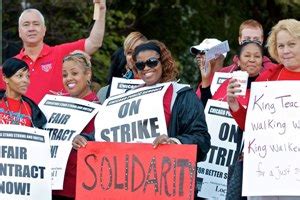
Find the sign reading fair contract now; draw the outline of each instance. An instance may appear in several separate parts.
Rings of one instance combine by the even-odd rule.
[[[0,200],[51,200],[51,188],[50,149],[48,132],[40,129],[17,125],[9,125],[1,124],[0,129]]]
[[[50,138],[51,152],[51,165],[52,189],[57,189],[55,190],[63,189],[63,183],[66,166],[72,146],[72,141],[75,136],[81,133],[84,128],[97,113],[100,105],[84,100],[76,98],[61,96],[50,95],[46,95],[42,100],[39,105],[39,106],[46,116],[47,122],[45,128],[48,132]]]
[[[196,145],[161,145],[154,149],[152,144],[132,143],[96,142],[88,142],[87,147],[78,149],[77,170],[76,199],[107,200],[154,200],[194,200],[196,151]]]

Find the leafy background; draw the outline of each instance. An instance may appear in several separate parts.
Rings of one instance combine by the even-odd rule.
[[[177,62],[180,68],[180,77],[183,82],[195,86],[199,78],[199,73],[189,52],[190,46],[198,44],[205,38],[217,38],[220,40],[228,40],[231,50],[226,59],[224,64],[230,64],[232,57],[235,53],[237,45],[238,29],[241,22],[251,18],[257,20],[262,23],[266,36],[271,29],[280,19],[289,18],[294,18],[299,20],[300,12],[300,0],[212,0],[208,1],[204,0],[107,0],[107,9],[106,30],[103,45],[93,56],[93,67],[94,78],[101,86],[105,86],[110,62],[110,57],[115,50],[121,46],[126,35],[132,31],[141,31],[148,39],[157,39],[165,43],[171,51]],[[33,7],[39,9],[45,16],[47,31],[45,42],[52,45],[75,40],[83,37],[87,37],[92,26],[93,4],[92,0],[2,0],[2,32],[3,36],[2,41],[2,61],[17,54],[22,46],[17,29],[19,15],[25,7]]]

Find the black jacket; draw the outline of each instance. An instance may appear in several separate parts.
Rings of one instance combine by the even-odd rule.
[[[192,88],[188,87],[182,87],[177,93],[175,101],[172,108],[172,112],[171,119],[168,129],[168,133],[169,137],[174,137],[180,140],[182,144],[197,144],[197,162],[205,160],[207,154],[209,150],[211,145],[210,141],[210,137],[205,119],[204,109],[202,104],[199,99],[196,95]]]
[[[22,99],[27,103],[28,103],[31,108],[32,114],[31,119],[32,117],[32,122],[34,126],[34,127],[38,128],[42,128],[47,122],[47,120],[45,116],[38,106],[37,104],[27,97],[22,95]],[[1,90],[0,93],[0,100],[2,100],[5,94],[5,90]]]

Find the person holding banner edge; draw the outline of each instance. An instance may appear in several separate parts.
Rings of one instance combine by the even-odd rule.
[[[269,81],[292,80],[300,80],[300,55],[299,51],[300,47],[300,21],[293,19],[285,19],[279,21],[274,27],[273,25],[272,31],[267,40],[268,44],[268,49],[271,56],[273,58],[279,63],[276,67],[269,69],[260,75],[255,81]],[[227,88],[227,101],[229,105],[232,115],[236,120],[239,125],[244,128],[245,127],[246,109],[240,103],[237,98],[235,94],[239,89],[239,85],[237,84],[235,79],[231,79],[229,84]],[[300,198],[299,196],[251,196],[247,199],[254,200],[299,200]]]
[[[178,70],[170,52],[163,43],[155,40],[151,40],[136,47],[132,56],[139,75],[144,82],[145,82],[144,87],[151,86],[159,83],[172,82],[171,86],[167,90],[164,96],[164,112],[168,131],[168,135],[160,135],[153,141],[154,148],[156,148],[161,144],[197,144],[197,161],[203,161],[210,147],[210,136],[208,132],[204,114],[204,110],[195,93],[192,88],[184,86],[177,90],[175,81],[178,74]],[[175,98],[174,103],[172,106],[172,98]],[[177,95],[173,95],[174,92]]]
[[[0,93],[0,124],[12,124],[36,127],[37,128],[42,128],[47,123],[47,119],[43,113],[35,103],[28,97],[24,96],[27,90],[30,83],[29,77],[30,77],[28,65],[23,61],[16,58],[8,58],[4,63],[2,69],[3,79],[6,86],[6,90],[1,90]]]
[[[90,58],[85,52],[77,50],[77,51],[72,52],[64,58],[63,63],[63,68],[62,72],[63,80],[63,84],[66,90],[70,95],[71,97],[78,98],[93,102],[99,103],[96,93],[91,90],[91,80],[92,74]],[[85,146],[87,141],[83,136],[77,135],[72,142],[73,148],[70,153],[66,168],[63,190],[57,190],[53,191],[53,200],[68,200],[75,199],[76,178],[77,154],[77,149],[82,146]],[[83,130],[83,133],[87,134],[91,134],[94,130],[94,117],[87,125]]]

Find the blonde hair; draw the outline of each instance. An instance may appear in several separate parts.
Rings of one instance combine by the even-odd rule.
[[[125,38],[123,46],[124,48],[125,56],[130,49],[134,50],[132,48],[136,42],[140,40],[140,41],[145,42],[147,41],[147,39],[142,33],[138,32],[132,32]]]
[[[291,36],[295,38],[300,39],[300,21],[299,21],[295,19],[283,19],[285,20],[281,20],[272,28],[271,33],[268,38],[267,41],[268,50],[271,57],[275,59],[278,63],[280,63],[277,47],[277,36],[278,32],[283,31],[287,31]]]
[[[92,65],[91,64],[91,58],[88,54],[83,51],[79,50],[76,50],[72,52],[68,55],[64,57],[63,62],[63,63],[67,61],[72,61],[77,63],[81,66],[83,66],[85,70],[91,70]]]

